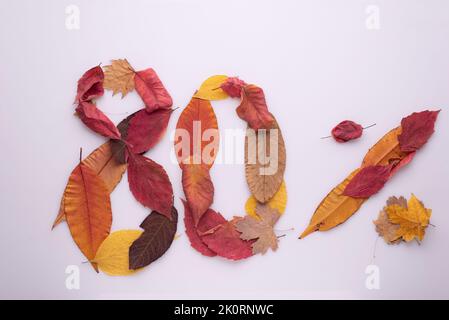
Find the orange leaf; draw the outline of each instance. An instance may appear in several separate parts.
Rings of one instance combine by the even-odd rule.
[[[112,216],[109,192],[103,180],[89,167],[84,163],[80,163],[73,171],[69,179],[64,195],[64,200],[65,214],[70,231],[75,242],[89,261],[94,258],[98,248],[110,232],[112,221]]]
[[[194,164],[205,164],[211,168],[218,151],[219,141],[219,136],[217,120],[213,109],[211,105],[210,101],[196,98],[192,99],[179,118],[176,128],[175,141],[175,152],[181,168],[190,156]]]

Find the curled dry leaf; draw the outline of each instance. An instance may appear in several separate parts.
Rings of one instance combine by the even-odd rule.
[[[173,103],[170,95],[164,86],[156,73],[151,67],[142,71],[139,71],[135,73],[134,81],[136,90],[144,102],[147,111],[151,112],[158,109],[170,109]]]
[[[92,103],[84,101],[80,103],[76,109],[77,114],[83,123],[92,130],[99,134],[108,138],[115,139],[121,139],[120,133],[117,128],[112,122],[102,111],[98,109],[96,105]]]
[[[75,242],[89,261],[93,260],[100,245],[109,234],[112,222],[112,216],[109,193],[108,189],[101,178],[89,167],[85,163],[80,163],[74,170],[69,179],[64,195],[64,205],[66,218],[70,231]],[[96,264],[92,263],[95,269]]]
[[[402,119],[401,123],[402,131],[398,138],[400,145],[401,151],[406,152],[413,152],[421,148],[429,139],[434,132],[434,125],[440,111],[431,111],[428,110],[420,112],[414,113]]]
[[[383,187],[390,177],[391,175],[392,166],[390,165],[385,166],[381,165],[374,166],[367,166],[362,168],[351,180],[343,192],[343,195],[358,198],[368,198],[379,191]]]
[[[104,67],[105,71],[104,72],[105,77],[104,80],[104,88],[112,91],[114,96],[117,92],[121,92],[123,98],[130,92],[134,90],[134,81],[135,71],[126,59],[111,60],[111,64]]]
[[[184,164],[182,168],[182,181],[183,189],[187,199],[188,204],[191,210],[195,226],[197,226],[202,216],[211,205],[213,201],[214,191],[214,186],[211,180],[208,167],[203,164]]]
[[[273,116],[269,113],[263,90],[259,87],[250,84],[243,87],[242,93],[241,95],[242,99],[240,104],[236,110],[238,115],[242,120],[246,121],[251,128],[255,130],[266,128],[270,128],[274,120]]]
[[[247,183],[252,194],[259,202],[264,203],[270,200],[279,189],[282,183],[286,165],[286,151],[284,142],[281,131],[274,117],[273,121],[268,131],[263,129],[256,132],[253,130],[247,130],[247,134],[245,140],[245,173]]]
[[[271,209],[275,209],[282,215],[285,210],[287,202],[287,193],[285,181],[283,181],[280,188],[270,200],[266,203]],[[256,205],[260,204],[252,194],[248,199],[245,205],[245,209],[247,214],[257,218],[256,209]]]
[[[211,101],[214,100],[220,100],[228,98],[228,94],[222,89],[223,82],[224,84],[228,78],[226,75],[214,75],[205,80],[201,85],[199,89],[195,94],[194,97],[197,98]]]
[[[135,198],[143,205],[171,219],[172,215],[173,199],[173,191],[171,183],[167,174],[162,166],[150,159],[138,154],[130,154],[128,161],[128,180],[130,189]]]
[[[259,218],[256,218],[252,216],[246,216],[235,223],[236,229],[241,233],[240,238],[244,240],[257,240],[252,243],[252,254],[265,254],[270,247],[274,251],[276,251],[278,247],[278,240],[273,228],[274,225],[278,220],[280,216],[279,212],[275,209],[270,208],[268,205],[264,205],[258,204],[256,208],[256,213]]]
[[[217,120],[213,109],[209,101],[200,99],[194,97],[183,111],[180,116],[177,123],[175,135],[175,152],[178,162],[182,169],[182,164],[190,158],[194,164],[204,164],[211,168],[218,151],[219,141],[219,136]]]
[[[112,276],[121,276],[135,273],[137,271],[129,269],[129,249],[133,242],[139,238],[142,234],[142,230],[120,230],[112,233],[106,238],[100,246],[93,261],[93,262],[97,264],[99,269],[105,273]]]
[[[233,98],[240,98],[243,87],[247,85],[243,80],[241,80],[237,77],[228,77],[221,85],[221,89],[228,95]]]
[[[345,120],[345,121],[340,122],[337,126],[332,129],[331,133],[333,138],[338,142],[343,143],[351,140],[356,139],[362,136],[363,128],[361,125],[349,120]]]
[[[89,101],[95,98],[101,97],[104,93],[103,83],[104,75],[103,71],[99,65],[90,69],[84,73],[82,77],[78,81],[77,94],[75,99],[75,103],[77,103],[85,101]]]
[[[135,270],[146,266],[158,259],[169,249],[174,239],[177,228],[178,214],[176,208],[172,207],[170,218],[160,214],[153,210],[148,217],[144,220],[140,226],[144,231],[138,239],[133,242],[129,250],[129,269]]]

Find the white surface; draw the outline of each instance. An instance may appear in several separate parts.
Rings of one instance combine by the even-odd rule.
[[[353,1],[260,1],[184,1],[180,0],[150,1],[0,1],[0,108],[2,159],[0,171],[1,202],[0,245],[0,298],[374,298],[449,298],[449,217],[447,199],[449,188],[448,118],[449,86],[449,7],[448,1]],[[162,258],[135,276],[115,278],[93,272],[72,240],[65,224],[50,231],[67,178],[78,160],[78,148],[83,147],[85,156],[104,141],[73,116],[76,81],[84,71],[100,62],[107,64],[109,59],[125,57],[137,68],[155,68],[174,99],[174,105],[183,108],[204,79],[213,74],[237,75],[264,88],[269,105],[281,125],[287,148],[286,178],[289,195],[288,209],[276,227],[280,229],[296,228],[281,240],[278,252],[236,263],[217,258],[203,257],[190,247],[181,221],[177,227],[181,236]],[[343,225],[328,232],[312,234],[302,241],[296,237],[306,226],[316,206],[329,190],[357,166],[370,146],[408,114],[428,107],[442,109],[436,128],[436,133],[415,160]],[[365,268],[372,263],[376,234],[372,223],[389,195],[409,195],[412,191],[433,209],[432,224],[421,246],[414,243],[388,247],[379,239],[374,262],[380,269],[380,291],[365,288]],[[216,192],[214,207],[229,217],[243,214],[243,206],[249,192],[246,186],[242,165],[217,165],[212,169]],[[148,212],[133,199],[125,177],[112,196],[114,230],[137,227]],[[366,125],[377,123],[358,141],[344,145],[320,138],[342,119],[351,119]],[[164,165],[173,183],[177,207],[182,218],[180,169],[170,162],[171,143],[168,136],[147,155]],[[133,92],[124,100],[108,95],[100,101],[101,108],[116,122],[141,106],[140,99]],[[214,103],[221,129],[245,127],[234,111],[237,101]],[[78,5],[81,11],[81,29],[72,31],[65,29],[65,7],[70,4]],[[81,290],[66,290],[66,265],[80,265]],[[380,31],[365,28],[366,7],[372,4],[380,8]],[[169,130],[174,129],[180,110],[170,120]]]

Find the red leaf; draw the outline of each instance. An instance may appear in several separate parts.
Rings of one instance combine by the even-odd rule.
[[[130,189],[134,196],[142,205],[160,213],[170,219],[172,218],[171,212],[173,204],[173,191],[171,183],[168,176],[163,167],[152,160],[141,155],[129,153],[128,162],[128,180]]]
[[[144,102],[147,111],[151,112],[158,109],[170,109],[173,103],[171,97],[154,70],[151,68],[141,71],[136,72],[134,79],[135,85],[136,90]]]
[[[211,209],[208,209],[203,215],[198,226],[199,230],[195,226],[192,214],[190,208],[188,204],[185,200],[181,199],[183,203],[185,211],[184,212],[184,221],[187,235],[190,241],[192,247],[202,254],[211,257],[216,256],[216,253],[208,248],[199,235],[198,231],[202,233],[206,232],[216,227],[216,226],[226,222],[226,220],[222,216]]]
[[[78,81],[77,95],[75,99],[75,103],[78,102],[86,101],[102,96],[104,93],[103,83],[104,77],[103,69],[99,66],[95,66],[97,67],[92,68],[85,72],[81,78]]]
[[[246,121],[252,129],[257,130],[263,128],[267,129],[274,120],[273,116],[269,113],[265,98],[264,93],[262,89],[254,85],[250,85],[243,86],[242,95],[242,100],[240,104],[236,110],[238,115],[241,119]]]
[[[85,101],[80,103],[76,109],[77,114],[84,124],[92,130],[101,135],[113,139],[120,139],[121,137],[120,133],[117,128],[107,116],[101,111],[97,108],[95,104]]]
[[[356,198],[368,198],[372,195],[378,192],[383,187],[390,177],[390,174],[392,169],[391,165],[384,166],[380,165],[376,165],[374,166],[368,166],[361,169],[351,180],[343,192],[343,196],[344,195]]]
[[[426,110],[418,113],[414,113],[402,119],[401,124],[402,129],[402,133],[398,137],[399,142],[400,146],[402,152],[412,152],[417,150],[423,146],[428,140],[434,131],[434,125],[438,115],[440,111],[430,111]]]
[[[144,153],[150,149],[159,142],[166,130],[170,116],[171,116],[172,110],[168,109],[160,109],[149,113],[144,109],[142,109],[133,116],[129,122],[129,126],[127,129],[127,135],[126,140],[129,144],[130,148],[133,153]]]
[[[404,158],[395,163],[396,162],[391,163],[393,164],[393,167],[390,173],[390,178],[396,174],[398,170],[410,163],[413,159],[416,153],[417,152],[412,152],[408,154]]]
[[[239,98],[241,97],[241,93],[244,86],[247,85],[243,80],[241,80],[237,77],[230,77],[221,85],[221,89],[231,97],[234,98]]]
[[[337,126],[333,128],[331,133],[332,133],[333,138],[338,142],[343,143],[348,141],[351,140],[359,138],[362,134],[363,130],[362,126],[354,122],[349,120],[345,120],[345,121],[340,122]]]
[[[252,242],[243,240],[240,237],[240,233],[235,229],[234,221],[228,221],[220,225],[215,228],[214,232],[204,234],[201,238],[206,245],[219,256],[233,260],[239,260],[247,258],[252,256]]]

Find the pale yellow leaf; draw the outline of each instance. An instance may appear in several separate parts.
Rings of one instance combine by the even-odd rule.
[[[279,189],[271,199],[266,203],[271,209],[275,209],[282,215],[285,210],[287,202],[287,193],[285,181],[283,181]],[[248,199],[245,205],[245,209],[247,214],[256,218],[258,217],[255,212],[258,202],[255,197],[251,195]]]

